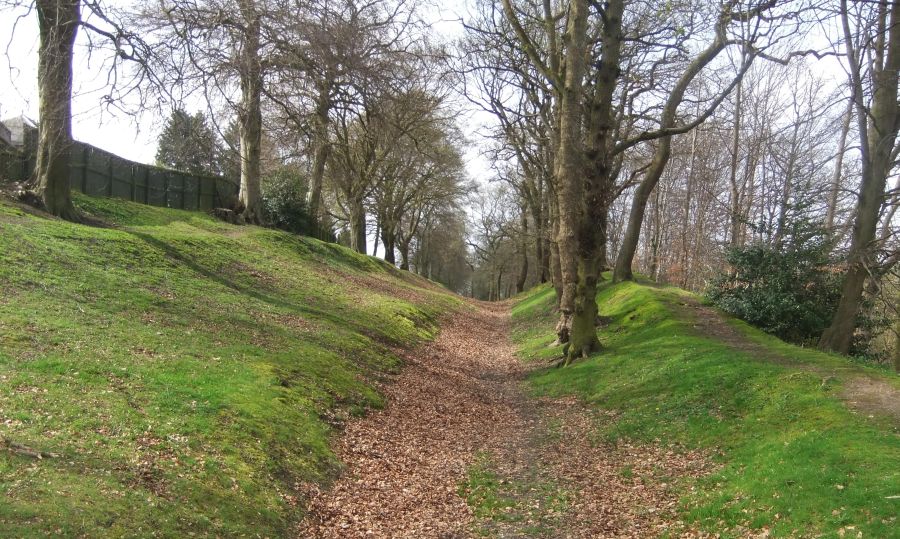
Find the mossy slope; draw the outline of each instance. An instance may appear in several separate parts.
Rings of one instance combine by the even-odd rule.
[[[749,530],[769,530],[773,536],[828,537],[900,537],[900,428],[891,417],[853,413],[840,398],[840,379],[820,376],[821,369],[839,368],[841,372],[859,368],[836,356],[794,348],[737,323],[755,344],[771,346],[773,354],[792,355],[795,363],[778,363],[743,352],[705,333],[676,308],[688,294],[680,290],[625,283],[603,286],[598,295],[601,313],[612,318],[610,326],[599,331],[605,350],[591,358],[566,368],[540,369],[529,379],[536,393],[550,395],[576,394],[598,407],[614,411],[614,418],[599,427],[601,438],[613,443],[621,437],[657,443],[706,448],[721,465],[716,473],[684,493],[682,509],[686,520],[727,537],[748,535]],[[553,346],[553,290],[542,286],[523,296],[514,309],[515,337],[526,358],[546,358],[561,353]],[[881,377],[896,386],[896,376],[866,369],[865,375]]]
[[[328,480],[339,465],[328,447],[329,433],[347,416],[382,403],[372,383],[399,365],[390,347],[408,347],[435,334],[435,316],[460,304],[450,294],[381,262],[330,244],[255,227],[233,227],[196,213],[148,207],[120,201],[78,197],[80,210],[112,225],[108,228],[89,227],[36,216],[0,200],[0,438],[61,456],[38,461],[0,448],[0,536],[18,537],[48,534],[70,536],[283,536],[297,515],[297,487],[305,482]]]

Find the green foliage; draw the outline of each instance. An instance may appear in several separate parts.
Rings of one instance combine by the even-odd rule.
[[[836,536],[840,529],[852,526],[866,537],[896,537],[898,489],[900,485],[900,431],[889,417],[853,414],[839,397],[845,375],[869,376],[900,388],[900,380],[850,363],[844,358],[786,344],[736,320],[734,328],[780,361],[774,361],[720,340],[691,316],[684,303],[696,300],[678,289],[646,287],[635,283],[604,284],[598,294],[601,312],[612,320],[600,333],[603,351],[570,367],[541,369],[530,377],[531,388],[539,395],[577,395],[594,406],[615,412],[598,427],[600,437],[611,443],[624,439],[706,449],[719,465],[717,471],[693,484],[681,484],[683,519],[724,537],[756,535],[749,530],[766,528],[773,537]],[[514,309],[515,339],[528,359],[561,353],[558,346],[550,348],[555,320],[552,288],[543,286],[525,296]],[[817,369],[837,374],[823,380]]]
[[[306,201],[308,185],[305,177],[296,167],[282,166],[263,178],[262,183],[263,206],[267,221],[277,228],[293,233],[307,235],[313,235],[313,222],[307,211]]]
[[[192,115],[181,109],[174,109],[159,137],[156,159],[158,165],[176,170],[199,174],[220,175],[224,173],[222,160],[223,150],[218,138],[208,123],[205,115],[201,112]]]
[[[719,275],[712,283],[707,292],[709,299],[723,310],[783,339],[798,343],[814,342],[830,323],[839,300],[842,275],[831,255],[833,242],[821,228],[803,220],[796,222],[782,245],[757,243],[752,245],[730,249],[726,258],[732,270]]]
[[[227,225],[204,214],[76,195],[78,210],[113,225],[104,229],[33,216],[20,207],[0,201],[0,436],[62,457],[36,460],[0,449],[0,537],[64,536],[69,537],[279,537],[288,535],[298,515],[296,486],[305,481],[326,481],[340,466],[328,445],[334,425],[383,402],[372,382],[397,368],[398,360],[390,348],[408,346],[434,335],[437,315],[458,305],[456,298],[417,286],[423,282],[375,260],[333,245],[272,230]]]

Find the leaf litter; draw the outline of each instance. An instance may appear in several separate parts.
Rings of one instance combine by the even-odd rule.
[[[679,484],[712,472],[710,461],[703,453],[619,441],[614,445],[595,438],[598,422],[615,420],[609,414],[591,409],[574,398],[535,398],[528,395],[523,381],[532,367],[519,360],[509,339],[509,303],[471,302],[471,309],[463,309],[444,320],[436,340],[404,354],[405,367],[383,386],[386,408],[348,422],[334,449],[345,467],[340,478],[327,488],[307,485],[307,513],[295,532],[300,538],[431,538],[450,539],[482,536],[505,537],[627,538],[636,537],[712,537],[689,527],[677,519]],[[469,471],[476,465],[490,465],[507,502],[502,515],[476,516],[477,510],[467,503],[465,485]]]

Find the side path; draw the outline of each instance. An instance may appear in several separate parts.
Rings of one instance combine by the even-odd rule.
[[[697,537],[673,519],[677,497],[671,485],[680,478],[702,474],[710,469],[702,455],[620,444],[612,447],[591,439],[595,422],[609,420],[568,399],[535,399],[526,395],[523,380],[528,368],[517,359],[509,339],[509,304],[472,303],[472,309],[460,312],[445,321],[438,339],[408,354],[403,372],[386,388],[387,407],[348,424],[337,444],[337,454],[346,465],[343,475],[328,491],[312,493],[307,516],[297,529],[297,538],[459,538],[477,536],[520,537],[654,537],[668,530],[670,534]],[[466,483],[474,469],[482,479],[468,497],[481,500],[468,506]]]

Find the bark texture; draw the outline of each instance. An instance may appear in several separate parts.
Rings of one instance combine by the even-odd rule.
[[[40,123],[34,183],[36,195],[40,198],[48,212],[68,220],[78,220],[79,216],[73,206],[70,191],[70,154],[73,141],[71,125],[71,101],[73,80],[72,63],[75,39],[80,23],[80,0],[38,0],[35,4],[39,22],[40,42],[38,75]]]
[[[241,102],[239,112],[241,169],[241,178],[239,198],[242,205],[244,218],[249,223],[259,223],[263,221],[260,179],[261,173],[261,139],[262,131],[261,98],[263,78],[261,58],[259,54],[261,39],[260,17],[253,0],[241,0],[239,6],[246,25],[243,45],[239,53],[240,59],[240,76]]]

